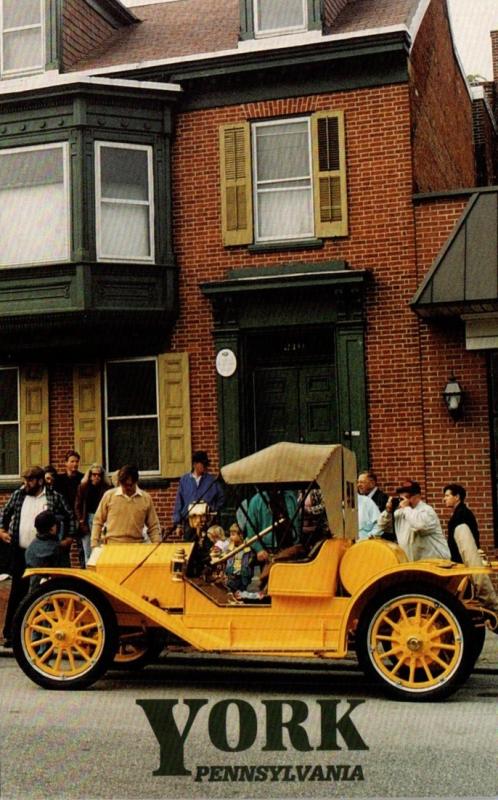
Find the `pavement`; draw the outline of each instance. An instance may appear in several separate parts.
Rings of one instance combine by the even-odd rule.
[[[486,633],[485,643],[481,654],[474,669],[498,674],[498,635],[488,630]],[[3,622],[5,614],[6,606],[10,590],[11,580],[0,581],[0,630],[3,630]],[[12,650],[3,650],[0,644],[0,657],[7,657],[12,656]],[[357,666],[356,658],[352,657],[341,661],[345,666],[349,661],[352,665]],[[209,658],[213,654],[205,654]]]

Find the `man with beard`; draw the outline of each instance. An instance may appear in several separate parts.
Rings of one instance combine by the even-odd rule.
[[[29,588],[29,582],[21,579],[26,566],[25,553],[27,548],[37,535],[34,523],[36,516],[41,512],[47,510],[64,520],[66,536],[73,537],[75,532],[74,518],[72,512],[61,495],[51,487],[44,484],[44,471],[40,466],[28,468],[23,475],[23,486],[15,491],[0,512],[0,540],[10,545],[10,570],[12,577],[11,590],[7,607],[3,633],[4,637],[4,647],[11,647],[12,632],[11,627],[14,614]]]

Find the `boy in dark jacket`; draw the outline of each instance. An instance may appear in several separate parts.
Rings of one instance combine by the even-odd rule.
[[[57,537],[58,529],[56,516],[50,510],[44,510],[35,517],[34,524],[36,531],[36,537],[28,547],[25,556],[27,567],[57,567],[64,566],[67,562],[65,556],[71,545],[72,539],[67,537],[59,541]],[[41,576],[36,575],[30,578],[30,592],[41,583]]]

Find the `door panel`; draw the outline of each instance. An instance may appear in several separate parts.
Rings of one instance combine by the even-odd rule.
[[[299,441],[299,409],[298,374],[294,368],[260,368],[255,370],[253,374],[253,389],[255,416],[255,448],[259,449],[280,441]]]
[[[336,441],[335,388],[333,377],[333,368],[331,364],[323,365],[317,365],[299,368],[300,402],[300,441],[307,443],[332,443]]]
[[[257,450],[279,441],[289,441],[311,443],[326,443],[336,441],[337,432],[336,427],[334,370],[331,364],[317,364],[308,366],[261,368],[256,369],[253,374],[254,405],[255,413],[255,444]]]

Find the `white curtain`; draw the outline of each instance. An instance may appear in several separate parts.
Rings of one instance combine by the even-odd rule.
[[[258,4],[258,32],[275,30],[279,30],[296,27],[301,28],[305,25],[305,15],[303,0],[257,0]]]
[[[0,266],[9,266],[28,263],[41,263],[68,259],[69,254],[67,197],[64,184],[63,147],[57,147],[30,151],[0,154]]]
[[[257,196],[257,239],[262,240],[285,238],[302,238],[313,235],[313,218],[312,191],[309,138],[309,127],[307,119],[272,125],[264,125],[256,127],[256,174]]]
[[[43,34],[42,17],[42,5],[40,0],[3,0],[3,71],[14,71],[37,68],[42,66],[42,38]]]
[[[100,218],[100,256],[132,259],[149,258],[152,254],[150,189],[149,184],[149,151],[124,147],[100,146],[101,209]]]

